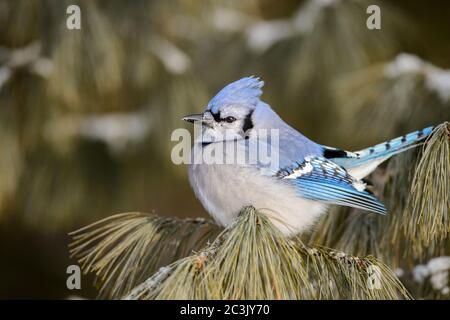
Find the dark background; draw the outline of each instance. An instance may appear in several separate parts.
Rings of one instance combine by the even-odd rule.
[[[92,275],[83,277],[81,291],[66,290],[66,267],[76,261],[70,260],[67,247],[69,240],[68,232],[115,213],[133,211],[153,212],[160,215],[187,217],[208,216],[188,186],[186,166],[175,166],[170,159],[172,130],[188,126],[179,119],[185,114],[201,111],[215,92],[228,83],[248,75],[259,75],[266,83],[263,97],[284,119],[309,137],[321,143],[350,149],[358,148],[444,120],[441,114],[429,114],[430,105],[422,105],[412,111],[406,110],[401,119],[392,119],[389,114],[370,120],[370,126],[361,126],[349,107],[356,92],[342,93],[339,89],[348,75],[375,69],[404,52],[412,53],[443,69],[450,69],[450,1],[342,1],[350,4],[325,9],[313,30],[305,32],[295,29],[265,50],[255,49],[249,44],[253,28],[264,22],[292,23],[299,9],[306,1],[253,0],[249,1],[64,1],[0,0],[0,298],[95,298]],[[382,30],[367,30],[365,7],[377,3],[381,8]],[[81,8],[82,30],[66,29],[66,7],[77,3]],[[386,121],[394,122],[394,129],[387,129]]]

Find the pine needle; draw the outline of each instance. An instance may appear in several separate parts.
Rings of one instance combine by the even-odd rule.
[[[131,292],[125,299],[299,299],[387,299],[410,298],[409,294],[389,268],[372,257],[357,258],[341,252],[319,247],[306,248],[298,238],[287,239],[274,228],[266,217],[252,207],[246,207],[241,212],[240,216],[234,224],[222,232],[210,245],[193,255],[180,260],[159,271]],[[370,282],[375,273],[375,288]]]
[[[423,148],[423,152],[415,173],[412,184],[411,193],[407,206],[403,214],[404,230],[408,238],[414,245],[414,252],[420,253],[424,250],[423,246],[428,246],[435,241],[442,241],[448,237],[450,230],[450,217],[449,215],[450,203],[450,125],[447,121],[437,127]]]
[[[183,219],[163,218],[144,213],[132,212],[112,216],[71,233],[73,241],[70,245],[71,256],[76,258],[81,265],[85,273],[94,272],[97,276],[97,281],[100,286],[100,296],[112,298],[122,296],[153,273],[160,267],[190,254],[193,249],[198,249],[205,245],[208,240],[218,233],[219,229],[215,224],[203,219]]]

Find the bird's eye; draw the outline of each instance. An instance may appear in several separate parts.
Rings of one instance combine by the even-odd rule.
[[[225,120],[227,123],[231,123],[235,121],[237,119],[235,117],[229,116],[225,118]]]

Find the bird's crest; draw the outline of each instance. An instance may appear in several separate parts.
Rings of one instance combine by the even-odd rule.
[[[265,83],[257,77],[249,76],[251,77],[245,77],[241,79],[231,83],[226,86],[214,96],[208,104],[207,109],[212,111],[213,113],[217,113],[220,107],[224,105],[237,104],[246,104],[256,106],[262,93],[261,89]]]

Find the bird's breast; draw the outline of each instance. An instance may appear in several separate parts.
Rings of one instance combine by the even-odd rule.
[[[275,225],[285,234],[301,232],[312,225],[320,213],[324,211],[325,205],[301,198],[293,186],[277,178],[263,174],[258,167],[249,165],[223,164],[201,164],[191,164],[189,170],[189,179],[194,192],[205,208],[220,225],[227,226],[234,222],[242,207],[250,205],[264,212]]]

